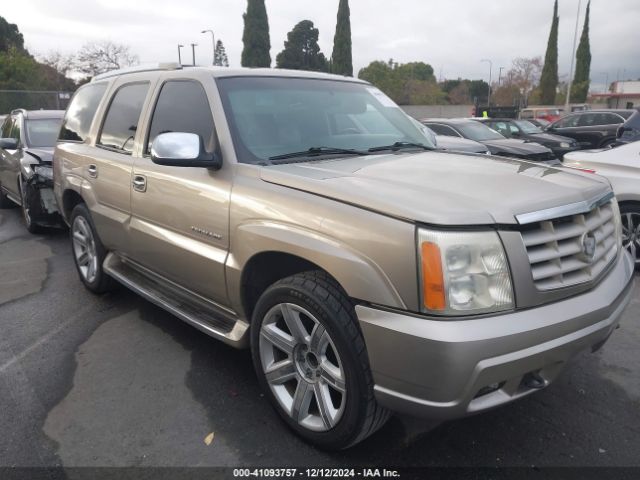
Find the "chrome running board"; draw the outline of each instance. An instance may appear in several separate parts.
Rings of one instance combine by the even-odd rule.
[[[106,257],[103,266],[106,273],[125,286],[151,302],[205,333],[236,348],[246,348],[248,344],[248,323],[237,317],[234,313],[179,286],[138,265],[111,252]]]

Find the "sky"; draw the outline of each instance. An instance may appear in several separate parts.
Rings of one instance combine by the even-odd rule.
[[[431,64],[438,78],[489,78],[489,65],[481,59],[492,60],[494,81],[502,66],[507,71],[514,57],[544,56],[551,23],[554,0],[350,0],[354,66],[355,73],[372,61],[393,59],[398,62],[421,61]],[[41,54],[54,50],[74,54],[85,42],[107,40],[128,45],[143,63],[177,61],[177,44],[184,44],[183,63],[191,62],[191,43],[196,43],[196,63],[209,64],[212,58],[211,35],[199,33],[209,28],[224,42],[231,66],[240,66],[245,0],[36,0],[23,0],[19,2],[6,2],[0,12],[9,22],[18,24],[30,53]],[[640,0],[592,0],[591,11],[592,91],[603,91],[606,79],[640,79]],[[297,22],[306,19],[313,21],[320,32],[319,45],[328,58],[331,54],[339,0],[266,0],[270,29],[273,65],[278,52],[282,50],[286,35]],[[579,0],[559,0],[559,73],[566,80],[569,69]],[[586,0],[582,0],[578,36],[582,28]]]

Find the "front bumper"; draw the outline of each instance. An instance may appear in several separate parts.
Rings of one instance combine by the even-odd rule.
[[[53,190],[53,183],[52,179],[43,177],[35,173],[26,180],[23,186],[24,190],[24,199],[29,207],[29,213],[33,222],[38,225],[46,227],[59,227],[63,225]]]
[[[394,411],[421,417],[446,419],[460,417],[498,406],[529,394],[553,381],[574,355],[588,348],[597,349],[605,342],[616,327],[625,308],[631,299],[634,270],[633,260],[625,253],[619,256],[610,272],[595,288],[583,294],[540,307],[479,319],[440,320],[360,306],[356,310],[364,336],[375,383],[375,395],[380,404]],[[538,385],[531,387],[531,378],[538,380]]]

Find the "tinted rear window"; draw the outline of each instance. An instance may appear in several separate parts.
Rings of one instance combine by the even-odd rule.
[[[88,134],[97,109],[104,94],[107,87],[107,83],[98,83],[84,86],[79,89],[74,96],[66,112],[60,132],[59,140],[64,141],[83,142]]]
[[[149,83],[137,83],[122,86],[113,97],[105,118],[104,123],[99,139],[97,143],[102,146],[124,153],[130,154],[133,150],[134,142],[143,106],[149,87]]]

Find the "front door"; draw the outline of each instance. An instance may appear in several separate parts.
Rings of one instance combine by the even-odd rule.
[[[163,166],[152,163],[150,147],[155,137],[161,133],[174,132],[194,133],[200,136],[207,151],[211,153],[218,147],[210,102],[202,83],[192,80],[169,80],[160,86],[154,110],[150,117],[147,140],[143,146],[143,155],[135,161],[133,177],[131,234],[133,243],[131,251],[132,259],[168,280],[223,306],[227,304],[224,268],[229,248],[228,230],[231,169],[227,166],[216,172],[205,168]],[[213,88],[212,78],[209,88]]]

